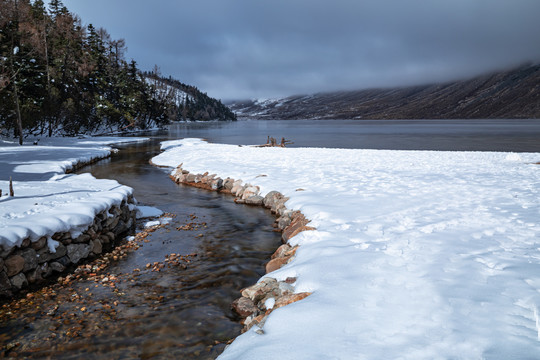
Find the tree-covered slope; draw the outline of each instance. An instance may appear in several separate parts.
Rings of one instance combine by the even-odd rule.
[[[180,117],[193,120],[234,119],[234,114],[220,106],[220,102],[200,93],[197,89],[171,79],[148,82],[148,78],[159,78],[157,71],[144,75],[139,69],[135,61],[125,60],[126,44],[123,39],[113,41],[105,29],[97,29],[91,25],[83,26],[78,16],[72,13],[58,0],[53,0],[47,5],[41,0],[0,0],[0,135],[12,135],[19,137],[21,144],[25,134],[56,135],[74,135],[84,133],[99,133],[130,129],[144,129],[165,124]],[[184,88],[190,96],[186,104],[180,104],[162,91],[163,82],[172,87]]]

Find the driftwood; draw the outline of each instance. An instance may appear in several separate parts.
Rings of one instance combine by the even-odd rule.
[[[275,138],[268,136],[267,135],[267,140],[266,144],[256,146],[259,147],[285,147],[285,146],[290,144],[294,144],[292,141],[288,140],[287,140],[283,137],[281,138],[281,142],[278,144],[277,140]]]

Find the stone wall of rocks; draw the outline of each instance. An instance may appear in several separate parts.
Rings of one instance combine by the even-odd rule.
[[[133,197],[131,195],[118,206],[114,206],[96,215],[94,221],[87,230],[74,239],[69,232],[57,232],[51,238],[58,243],[55,252],[51,252],[49,248],[49,241],[47,237],[43,237],[33,242],[28,238],[23,241],[21,246],[5,249],[0,245],[0,297],[9,298],[26,287],[45,283],[47,279],[66,271],[71,265],[75,265],[87,259],[93,258],[110,249],[115,245],[115,241],[135,226],[136,210]]]
[[[289,245],[288,240],[303,231],[315,229],[307,225],[309,221],[300,211],[292,211],[286,208],[285,204],[288,198],[276,191],[271,191],[263,197],[260,194],[260,187],[250,184],[243,184],[243,180],[227,178],[222,179],[213,174],[193,174],[183,169],[181,163],[171,177],[175,182],[197,187],[231,194],[235,196],[235,203],[267,207],[276,217],[274,226],[282,232],[282,245],[277,249],[266,266],[267,274],[280,268],[293,260],[298,247]],[[234,301],[232,306],[235,311],[242,319],[245,331],[256,325],[258,333],[264,333],[263,326],[267,317],[273,310],[302,299],[310,295],[310,293],[295,293],[294,288],[295,278],[288,278],[283,282],[267,276],[256,284],[241,291],[241,297]]]

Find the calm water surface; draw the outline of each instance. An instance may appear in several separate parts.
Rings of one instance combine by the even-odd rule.
[[[212,142],[234,144],[265,144],[268,136],[272,136],[280,140],[283,137],[294,142],[290,147],[318,147],[406,150],[491,151],[540,152],[540,120],[370,120],[274,120],[270,121],[243,120],[235,122],[206,124],[202,123],[174,124],[170,129],[170,136],[179,138],[186,137],[194,137],[205,138]]]

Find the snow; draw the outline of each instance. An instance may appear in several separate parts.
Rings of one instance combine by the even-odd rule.
[[[155,220],[153,221],[149,221],[144,223],[144,228],[148,228],[156,226],[161,225],[161,222],[159,220]]]
[[[77,163],[90,161],[108,156],[114,150],[106,144],[140,141],[147,141],[143,138],[101,137],[99,138],[43,138],[37,146],[31,145],[19,146],[9,140],[0,140],[0,188],[2,192],[0,199],[0,244],[5,250],[20,245],[25,238],[36,241],[43,236],[47,236],[49,249],[54,252],[59,243],[50,238],[55,232],[69,232],[75,236],[86,230],[93,221],[96,214],[109,208],[114,205],[118,205],[132,193],[132,189],[112,180],[95,179],[91,174],[64,174]],[[9,177],[13,179],[14,197],[9,196]]]
[[[533,359],[540,355],[540,169],[538,153],[457,152],[324,149],[320,148],[260,148],[205,143],[197,138],[165,143],[166,151],[152,159],[155,164],[174,167],[182,163],[184,169],[196,173],[208,172],[260,186],[262,195],[276,189],[291,198],[286,204],[289,209],[301,210],[317,230],[303,232],[291,239],[289,243],[301,245],[293,262],[268,275],[282,281],[288,277],[297,277],[295,292],[313,292],[305,299],[273,311],[264,325],[264,334],[258,334],[253,329],[240,336],[225,350],[219,359],[275,359],[278,350],[280,359]]]
[[[156,217],[161,216],[164,212],[159,209],[154,207],[138,205],[137,208],[137,219],[141,218]]]

